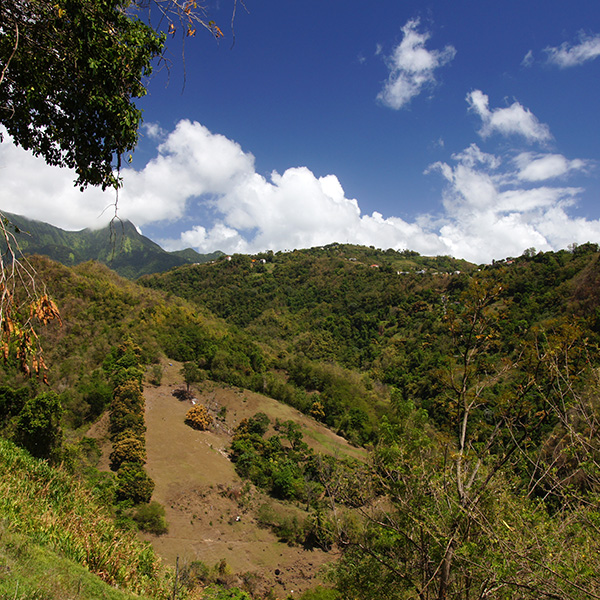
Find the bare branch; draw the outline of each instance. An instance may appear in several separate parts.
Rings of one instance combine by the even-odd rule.
[[[0,85],[2,85],[7,70],[11,62],[14,57],[18,47],[19,41],[19,30],[18,23],[15,22],[15,43],[12,52],[2,70],[0,77]]]

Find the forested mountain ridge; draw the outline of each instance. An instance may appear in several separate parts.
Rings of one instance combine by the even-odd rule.
[[[130,279],[135,279],[141,275],[164,271],[185,264],[207,262],[221,256],[222,252],[215,252],[208,255],[202,255],[191,249],[173,252],[167,252],[154,242],[139,233],[135,226],[130,222],[117,220],[109,226],[99,229],[86,229],[79,231],[66,231],[49,224],[4,212],[5,217],[17,228],[16,237],[21,251],[25,254],[42,254],[67,266],[73,266],[89,260],[96,260],[105,264],[121,275]]]
[[[598,255],[596,245],[583,245],[574,250],[529,255],[478,267],[446,257],[429,258],[406,252],[385,251],[336,244],[325,248],[250,256],[237,255],[210,265],[187,266],[162,274],[141,278],[141,284],[185,297],[240,328],[263,348],[269,348],[281,357],[279,366],[288,369],[288,382],[319,377],[305,374],[318,364],[327,364],[361,372],[372,381],[390,386],[427,408],[441,392],[438,372],[453,351],[449,316],[464,309],[466,296],[474,294],[479,281],[484,287],[497,288],[494,314],[498,348],[495,352],[512,352],[539,327],[558,319],[577,319],[591,339],[596,339],[600,324],[597,320],[598,295],[597,291]],[[334,400],[330,409],[343,412]]]

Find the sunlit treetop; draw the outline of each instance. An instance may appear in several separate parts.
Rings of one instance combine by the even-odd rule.
[[[144,78],[152,72],[152,61],[161,55],[167,32],[193,36],[198,25],[205,26],[216,38],[223,34],[217,25],[205,19],[202,9],[195,2],[174,0],[132,3],[127,0],[3,0],[0,7],[0,122],[17,144],[43,158],[48,164],[73,168],[77,175],[76,186],[98,185],[104,188],[118,186],[118,171],[122,155],[133,150],[137,143],[141,112],[133,101],[147,94]],[[156,29],[147,23],[151,20],[158,21]]]
[[[132,101],[146,93],[142,77],[151,73],[151,62],[162,50],[164,38],[143,22],[127,13],[128,3],[119,0],[49,1],[7,0],[0,9],[2,76],[0,87],[0,120],[16,143],[42,157],[49,164],[73,168],[77,174],[76,184],[82,187],[89,185],[113,186],[117,183],[113,171],[122,153],[135,148],[141,114]]]

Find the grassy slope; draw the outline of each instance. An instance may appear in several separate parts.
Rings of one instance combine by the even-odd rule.
[[[20,598],[127,598],[136,593],[158,598],[164,597],[163,578],[158,559],[150,547],[140,541],[131,533],[118,530],[105,511],[98,505],[91,494],[62,470],[50,467],[45,462],[36,460],[10,442],[0,439],[0,516],[2,525],[0,541],[0,590],[5,597]],[[113,591],[112,586],[131,592],[119,594]]]
[[[0,536],[0,598],[15,600],[62,600],[79,598],[84,599],[125,600],[141,599],[138,595],[117,589],[104,582],[99,576],[91,573],[85,568],[75,562],[32,542],[28,537],[10,533],[4,530]]]
[[[301,426],[305,441],[317,451],[356,458],[367,458],[364,450],[352,446],[318,422],[292,408],[262,395],[206,381],[197,390],[197,399],[207,406],[214,418],[222,408],[226,409],[226,420],[216,420],[210,431],[196,431],[184,424],[185,414],[192,404],[178,401],[172,394],[174,386],[182,383],[178,363],[166,363],[161,387],[147,386],[145,390],[148,458],[147,469],[157,485],[153,497],[165,506],[170,533],[160,537],[148,536],[157,552],[172,565],[179,556],[181,565],[199,559],[211,567],[223,558],[236,574],[252,573],[265,589],[274,588],[279,597],[284,597],[294,589],[296,594],[315,585],[321,565],[336,559],[335,553],[327,553],[316,549],[310,550],[280,542],[272,532],[259,526],[257,516],[260,507],[267,503],[276,511],[294,513],[300,518],[307,517],[302,508],[270,499],[251,486],[245,486],[227,457],[233,428],[242,420],[262,410],[274,421],[292,419]]]

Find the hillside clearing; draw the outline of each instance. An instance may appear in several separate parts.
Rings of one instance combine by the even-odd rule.
[[[288,406],[256,393],[206,381],[195,390],[197,402],[206,405],[214,417],[225,407],[226,419],[216,418],[210,431],[195,431],[183,422],[192,402],[178,400],[172,392],[182,385],[181,363],[163,362],[162,386],[145,386],[146,416],[147,471],[156,483],[153,499],[164,505],[170,532],[162,536],[143,535],[167,563],[174,565],[178,557],[180,566],[199,560],[212,567],[224,559],[229,567],[231,582],[238,582],[237,575],[253,580],[259,593],[272,587],[279,594],[299,593],[317,584],[321,567],[336,558],[335,553],[316,549],[310,550],[280,542],[272,532],[258,525],[256,515],[258,508],[266,503],[281,511],[300,510],[269,498],[239,477],[227,455],[233,430],[240,421],[262,411],[274,421],[291,419],[301,426],[305,441],[317,452],[362,459],[366,457],[365,450],[354,447],[319,423]],[[89,434],[101,436],[102,426],[100,422]],[[106,458],[102,468],[108,468]]]

